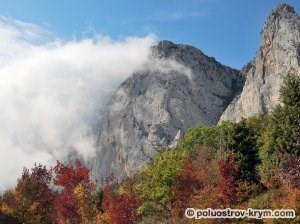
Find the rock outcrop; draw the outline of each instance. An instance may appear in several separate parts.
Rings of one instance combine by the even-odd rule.
[[[155,152],[163,147],[176,147],[181,136],[187,129],[200,124],[216,124],[225,109],[242,87],[244,81],[237,71],[221,64],[211,57],[206,56],[199,50],[191,46],[175,44],[169,41],[162,41],[153,47],[150,61],[143,70],[132,75],[121,85],[112,97],[103,118],[99,131],[97,156],[92,167],[95,176],[101,184],[104,177],[111,173],[120,178],[133,173],[136,169],[145,165],[152,157]]]
[[[292,7],[286,4],[281,4],[271,11],[264,25],[261,37],[260,47],[254,60],[249,63],[242,69],[241,73],[246,79],[242,92],[237,96],[222,115],[221,120],[239,121],[243,116],[245,118],[257,114],[267,114],[278,104],[279,96],[279,91],[283,77],[289,73],[300,75],[300,17],[294,10]]]

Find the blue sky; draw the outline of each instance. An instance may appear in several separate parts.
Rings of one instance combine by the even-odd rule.
[[[209,56],[213,56],[222,63],[239,69],[246,63],[253,58],[258,47],[261,28],[269,11],[278,4],[284,2],[277,0],[174,0],[87,0],[83,1],[65,0],[53,0],[49,1],[33,0],[20,1],[11,0],[9,1],[0,1],[0,15],[39,25],[53,32],[60,38],[68,40],[75,36],[80,39],[94,32],[110,36],[115,39],[121,39],[127,36],[144,36],[152,32],[160,39],[167,39],[177,43],[191,44],[199,48]],[[285,2],[293,6],[298,13],[300,10],[300,0],[286,0]]]

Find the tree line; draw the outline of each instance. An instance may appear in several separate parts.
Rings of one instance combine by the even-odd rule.
[[[242,120],[237,123],[223,122],[219,125],[201,126],[188,130],[176,149],[163,149],[156,154],[148,165],[143,169],[138,171],[133,177],[120,181],[112,175],[106,178],[104,186],[98,187],[90,178],[89,169],[83,165],[77,160],[74,165],[65,164],[58,162],[52,169],[37,163],[30,170],[25,168],[15,187],[4,193],[0,198],[0,223],[84,223],[123,223],[188,223],[193,221],[184,217],[184,212],[186,208],[192,207],[200,209],[211,208],[236,208],[277,209],[285,208],[294,209],[299,215],[300,209],[300,77],[293,75],[286,75],[280,91],[280,104],[268,115],[259,115]],[[247,219],[227,220],[201,220],[201,223],[300,223],[300,216],[292,220],[279,219],[259,220]]]

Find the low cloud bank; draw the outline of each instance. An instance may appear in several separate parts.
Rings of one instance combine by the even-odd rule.
[[[95,152],[94,141],[92,133],[101,116],[101,112],[113,90],[130,75],[146,64],[149,57],[149,47],[155,42],[155,37],[151,35],[142,38],[130,37],[115,41],[108,37],[98,36],[88,39],[68,41],[62,41],[50,32],[35,25],[26,23],[10,18],[0,17],[0,132],[0,192],[14,185],[21,174],[23,167],[32,167],[35,162],[49,165],[53,165],[56,160],[64,160],[72,151],[85,159],[93,156]]]

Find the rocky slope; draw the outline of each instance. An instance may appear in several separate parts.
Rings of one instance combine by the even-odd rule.
[[[99,132],[97,156],[92,166],[93,172],[101,184],[104,177],[111,173],[120,178],[130,174],[138,168],[146,164],[157,150],[163,147],[176,147],[180,136],[189,128],[201,124],[216,124],[225,109],[243,85],[244,81],[237,70],[232,69],[221,64],[214,59],[205,55],[199,50],[191,46],[174,44],[168,41],[162,41],[152,48],[151,61],[143,70],[134,74],[122,84],[111,98],[101,124]]]
[[[265,114],[270,112],[278,102],[279,96],[279,90],[282,82],[282,78],[288,73],[292,73],[300,75],[300,17],[294,10],[292,7],[286,4],[281,4],[271,11],[264,25],[261,37],[260,47],[254,60],[244,67],[241,72],[246,79],[244,87],[241,93],[233,101],[222,115],[221,120],[226,120],[237,121],[244,117],[248,117],[257,114]]]

